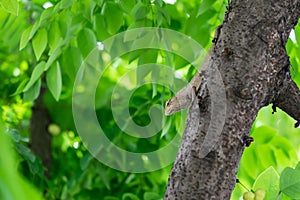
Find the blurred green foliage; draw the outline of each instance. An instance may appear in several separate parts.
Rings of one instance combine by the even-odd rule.
[[[15,152],[17,152],[22,158],[27,159],[27,162],[32,164],[30,167],[32,176],[33,175],[38,173],[33,168],[43,169],[39,167],[42,166],[36,162],[38,160],[30,151],[27,147],[23,145],[20,141],[26,138],[22,138],[16,130],[5,130],[5,128],[2,120],[0,117],[0,149],[1,153],[0,158],[0,199],[6,200],[27,199],[33,199],[37,200],[42,199],[42,194],[35,189],[33,185],[20,174],[17,170],[17,162],[20,162],[20,158],[15,156]],[[9,136],[5,132],[9,134],[13,140],[10,140]],[[12,151],[12,146],[17,151]]]
[[[75,199],[134,200],[138,199],[149,200],[162,200],[171,166],[153,172],[138,174],[124,173],[105,166],[92,157],[86,149],[76,131],[72,114],[72,90],[76,74],[82,62],[97,43],[125,30],[143,27],[160,27],[172,29],[183,33],[193,38],[206,49],[210,48],[214,30],[222,22],[226,8],[227,0],[179,0],[173,5],[160,0],[36,0],[19,2],[2,0],[0,11],[0,79],[2,83],[0,87],[2,117],[5,127],[1,124],[0,139],[0,149],[2,153],[0,157],[0,199],[41,199],[41,194],[47,199]],[[273,115],[270,106],[261,110],[250,132],[255,141],[245,150],[238,173],[238,179],[248,190],[262,188],[266,191],[266,199],[286,199],[299,198],[299,193],[293,188],[299,188],[298,177],[298,157],[300,150],[299,129],[294,128],[294,121],[280,110]],[[131,69],[143,64],[156,62],[173,67],[182,76],[189,80],[196,71],[186,60],[172,53],[156,50],[136,50],[122,56],[103,74],[96,93],[96,112],[99,122],[110,140],[122,148],[135,152],[147,152],[161,148],[170,142],[176,133],[183,133],[183,119],[180,113],[163,119],[163,128],[157,135],[150,138],[137,138],[127,135],[119,128],[114,120],[111,109],[112,92],[119,79]],[[38,97],[41,87],[48,87],[44,100],[51,116],[52,124],[52,152],[53,160],[50,179],[44,177],[44,169],[40,160],[30,150],[29,120],[34,99]],[[130,101],[129,110],[135,122],[143,127],[150,122],[148,111],[153,104],[164,105],[165,100],[172,96],[170,89],[154,84],[146,84],[136,90]],[[298,24],[295,30],[295,38],[288,40],[287,49],[293,66],[291,70],[292,77],[299,86],[299,59],[300,29]],[[232,200],[237,200],[247,191],[241,184],[237,184],[232,196]],[[155,73],[150,73],[130,77],[142,82],[149,78],[155,78]],[[294,177],[293,185],[288,185],[288,180]],[[182,81],[179,77],[175,81]],[[9,142],[7,135],[11,138]]]

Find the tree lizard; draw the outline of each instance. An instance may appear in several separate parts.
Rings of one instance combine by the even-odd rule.
[[[198,90],[201,84],[203,78],[200,71],[197,72],[197,73],[188,84],[187,86],[186,86],[178,92],[175,96],[168,100],[167,101],[165,105],[165,115],[171,115],[184,109],[188,108],[195,98]],[[210,58],[211,56],[211,52],[209,51],[206,56],[201,66],[200,70],[204,70],[209,64]]]

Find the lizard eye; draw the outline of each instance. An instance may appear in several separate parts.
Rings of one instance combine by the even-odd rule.
[[[166,103],[167,107],[168,106],[170,105],[170,101],[168,100]]]

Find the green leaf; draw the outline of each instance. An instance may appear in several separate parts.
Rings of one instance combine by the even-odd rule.
[[[148,44],[150,45],[158,42],[159,39],[158,39],[157,35],[150,33],[146,33],[146,34],[138,38],[136,38],[136,39],[132,44],[132,48],[137,49],[141,49],[145,48],[146,44],[148,45]],[[149,45],[148,48],[150,48]]]
[[[62,55],[60,64],[61,64],[62,71],[67,74],[71,81],[74,81],[76,76],[77,71],[79,68],[82,62],[82,57],[80,53],[79,49],[72,46],[71,46],[67,48]]]
[[[32,28],[32,26],[29,27],[25,30],[23,32],[21,37],[19,50],[22,50],[28,43],[30,39],[30,35]]]
[[[242,173],[247,173],[253,180],[257,178],[256,177],[262,169],[260,162],[258,167],[257,161],[259,160],[255,150],[256,149],[253,143],[249,148],[245,149],[245,150],[242,157],[239,172],[242,171],[244,172]]]
[[[80,160],[80,164],[81,170],[84,170],[88,168],[86,167],[88,167],[90,163],[93,158],[90,153],[86,153]]]
[[[23,92],[25,92],[31,88],[34,83],[35,85],[35,83],[40,77],[44,71],[45,69],[45,62],[43,61],[44,62],[40,62],[34,69],[31,76],[29,81],[23,90]]]
[[[104,184],[108,190],[111,190],[110,181],[111,176],[110,178],[107,173],[106,173],[104,168],[101,166],[99,166],[99,170],[97,170],[97,174],[98,174],[101,180]]]
[[[153,83],[152,84],[152,98],[154,98],[157,94],[157,84]],[[153,72],[151,73],[153,74]],[[152,76],[153,79],[153,75]]]
[[[144,195],[144,200],[158,200],[162,199],[157,193],[151,192],[145,192]]]
[[[53,7],[49,8],[43,11],[40,17],[39,26],[43,25],[44,24],[49,24],[50,20],[49,17],[50,19],[53,15],[54,14],[55,14],[53,10]]]
[[[134,0],[120,0],[120,5],[123,10],[124,11],[128,13],[129,15],[131,12],[131,11],[135,5],[136,3],[136,1]]]
[[[9,129],[7,132],[8,135],[12,138],[15,143],[20,143],[22,137],[20,133],[17,129]]]
[[[169,133],[171,125],[172,125],[172,120],[168,119],[164,119],[163,124],[162,128],[163,127],[162,131],[160,139],[161,138],[162,138]]]
[[[298,45],[300,44],[300,29],[299,22],[298,24],[295,28],[294,30],[295,34],[295,38]]]
[[[47,72],[46,79],[47,85],[51,93],[55,99],[57,101],[58,101],[61,93],[62,87],[62,82],[61,71],[60,66],[58,61],[50,67]]]
[[[56,19],[59,24],[61,36],[65,39],[66,36],[68,36],[68,32],[70,31],[72,22],[72,17],[74,17],[69,9],[66,9],[62,11],[61,12],[59,15],[56,15]]]
[[[49,69],[49,68],[53,63],[60,55],[62,51],[61,50],[60,46],[62,42],[62,40],[61,40],[58,46],[53,53],[51,53],[49,58],[47,62],[45,67],[45,71]]]
[[[76,0],[62,0],[61,3],[61,9],[65,9],[71,6]]]
[[[96,34],[98,40],[103,41],[109,37],[110,37],[110,35],[107,30],[106,23],[103,15],[102,15],[98,13],[99,14],[94,15],[95,19],[94,28],[95,31],[96,29]]]
[[[77,39],[78,44],[80,51],[82,54],[84,58],[96,47],[96,42],[97,44],[96,38],[92,30],[87,28],[85,28],[79,32]]]
[[[139,2],[139,4],[138,2],[132,10],[132,12],[134,16],[135,20],[138,20],[146,18],[148,13],[147,12],[147,6],[141,2]]]
[[[6,11],[11,13],[15,15],[18,15],[19,9],[19,4],[18,0],[0,0],[0,3],[1,5]]]
[[[152,71],[151,77],[152,87],[152,98],[154,98],[157,94],[157,85],[156,83],[160,81],[157,81],[161,78],[160,73],[161,70],[155,70],[155,67]]]
[[[270,142],[277,133],[278,132],[277,130],[272,128],[273,127],[265,126],[261,126],[257,128],[255,128],[253,129],[251,135],[258,144],[265,144]]]
[[[29,35],[29,40],[34,36],[39,28],[39,19],[37,19],[37,20],[32,27],[31,31]]]
[[[277,162],[274,151],[272,148],[269,147],[272,145],[267,145],[263,144],[261,145],[260,145],[256,148],[254,148],[254,151],[256,154],[259,162],[255,162],[258,163],[260,163],[263,168],[264,169],[270,166],[278,167],[277,166]]]
[[[299,161],[295,168],[296,170],[300,171],[300,163]]]
[[[60,29],[59,24],[57,21],[53,21],[55,22],[52,22],[49,30],[49,35],[48,37],[50,50],[49,52],[50,54],[54,52],[58,47],[62,41],[63,40],[62,38]]]
[[[82,8],[81,8],[83,12],[83,16],[91,22],[92,22],[93,15],[95,6],[96,6],[96,3],[92,0],[85,0],[83,1],[82,2]],[[112,14],[111,12],[110,14]]]
[[[122,200],[140,200],[137,196],[131,193],[125,193],[124,195],[123,193]]]
[[[21,143],[16,143],[16,150],[17,150],[19,154],[23,155],[24,157],[32,162],[34,162],[36,158],[35,156],[28,147],[25,146]]]
[[[253,185],[253,189],[256,190],[260,188],[266,191],[266,197],[263,199],[268,200],[275,200],[279,192],[279,176],[275,169],[271,166],[264,171],[258,176]]]
[[[278,136],[274,137],[273,138],[270,143],[272,145],[276,148],[282,150],[282,151],[286,156],[288,158],[292,158],[294,153],[295,153],[295,150],[292,144],[291,143],[286,137],[276,135]]]
[[[166,20],[169,25],[171,24],[171,18],[169,14],[166,9],[164,9],[160,7],[158,9],[159,12],[158,13],[162,15],[160,16],[163,16]]]
[[[286,195],[282,193],[281,193],[277,196],[279,197],[275,200],[294,200],[296,199],[292,199]]]
[[[35,84],[26,91],[24,92],[23,101],[25,102],[29,102],[33,101],[39,96],[41,84],[41,79],[39,79],[39,80],[35,82]]]
[[[107,25],[107,29],[110,34],[114,34],[119,31],[120,28],[123,24],[124,19],[123,18],[123,13],[118,4],[111,2],[107,2],[105,5],[103,16],[104,16]]]
[[[132,41],[136,39],[137,39],[140,34],[140,32],[136,31],[129,31],[131,30],[127,31],[124,33],[124,42]]]
[[[40,29],[37,33],[33,39],[32,43],[34,52],[37,60],[39,60],[47,45],[47,31],[43,28],[44,29]]]
[[[144,50],[140,56],[138,63],[138,65],[141,65],[149,63],[155,63],[157,62],[157,58],[158,54],[157,50],[151,49],[147,49],[149,50]]]
[[[163,0],[155,0],[155,4],[156,4],[160,7],[164,6],[163,5]]]
[[[212,8],[212,5],[216,2],[214,1],[208,0],[204,0],[199,7],[199,9],[196,16],[197,17],[205,12],[211,8]]]
[[[94,0],[98,6],[102,7],[103,1],[105,0]]]
[[[131,29],[134,28],[138,28],[149,27],[153,26],[153,21],[152,21],[146,17],[147,18],[139,19],[141,20],[136,20],[134,24],[133,23]]]
[[[151,67],[143,67],[139,66],[137,69],[136,79],[138,84],[142,84],[147,75],[152,71]]]
[[[210,33],[211,25],[208,24],[207,21],[206,15],[202,16],[202,15],[198,17],[191,17],[187,20],[186,25],[186,31],[185,33],[190,36],[194,39],[200,43],[200,45],[205,46],[210,42],[210,38],[211,32]],[[194,25],[197,24],[197,26]],[[202,34],[199,34],[200,33]]]
[[[2,28],[7,25],[7,22],[10,17],[10,13],[5,12],[1,12],[0,19],[0,27],[2,27]]]
[[[25,86],[29,79],[30,78],[27,78],[23,80],[18,87],[16,91],[12,94],[10,95],[13,96],[17,95],[21,93],[22,93],[23,89],[24,91]]]
[[[187,60],[183,59],[182,57],[175,54],[174,57],[173,63],[175,64],[175,69],[177,70],[182,68],[190,64]],[[191,68],[190,68],[191,70],[193,69]]]
[[[282,172],[280,178],[280,190],[285,194],[291,198],[294,199],[300,199],[300,171],[287,167]]]

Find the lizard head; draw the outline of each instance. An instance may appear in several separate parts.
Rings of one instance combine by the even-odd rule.
[[[172,98],[166,101],[165,108],[165,115],[168,116],[173,114],[179,111],[177,110],[179,109],[177,105],[179,105],[177,102],[176,104],[177,98],[175,97]]]

